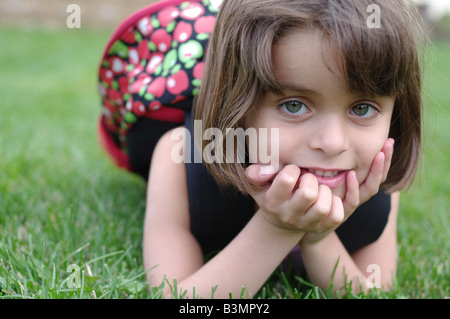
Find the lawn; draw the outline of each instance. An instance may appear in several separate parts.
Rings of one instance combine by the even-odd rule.
[[[0,298],[96,298],[101,299],[124,298],[160,298],[146,287],[141,244],[146,185],[140,179],[114,167],[97,144],[96,125],[100,109],[96,85],[97,64],[110,33],[73,29],[51,31],[2,28],[0,34]],[[450,239],[448,209],[450,205],[450,180],[447,176],[450,163],[450,44],[436,42],[431,49],[426,85],[426,110],[423,166],[413,187],[402,196],[398,230],[399,250],[398,281],[391,292],[374,292],[369,295],[345,296],[351,298],[449,298],[450,266],[448,257]],[[258,296],[264,298],[327,298],[329,294],[295,277],[277,271]]]

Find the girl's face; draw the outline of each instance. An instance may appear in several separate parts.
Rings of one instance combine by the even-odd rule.
[[[248,116],[245,120],[245,127],[266,128],[271,132],[271,128],[279,128],[279,170],[290,163],[301,167],[302,174],[311,173],[315,175],[319,183],[329,186],[334,194],[343,198],[346,191],[345,178],[348,171],[354,170],[360,184],[366,179],[375,155],[381,150],[388,136],[394,103],[394,97],[383,97],[369,98],[350,91],[343,76],[331,70],[339,70],[337,63],[337,55],[325,41],[321,41],[318,32],[311,30],[302,30],[285,35],[273,48],[273,62],[274,70],[284,91],[284,96],[267,95],[257,107],[257,112]],[[249,158],[251,162],[258,162],[258,159]],[[270,134],[266,143],[271,144]],[[268,145],[269,150],[274,146]]]

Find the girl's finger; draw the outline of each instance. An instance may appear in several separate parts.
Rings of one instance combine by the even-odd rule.
[[[263,186],[273,178],[277,172],[276,171],[274,167],[270,165],[265,165],[253,164],[246,168],[245,172],[248,178],[254,183],[259,186]]]
[[[330,212],[326,217],[326,218],[322,220],[320,224],[321,226],[325,231],[337,228],[345,219],[345,215],[343,203],[340,197],[336,196],[337,195],[332,195],[331,208]]]
[[[385,159],[385,155],[383,152],[379,152],[374,159],[368,175],[366,179],[360,186],[360,202],[362,203],[366,201],[378,192],[383,176]]]
[[[394,149],[394,143],[395,143],[394,139],[390,138],[389,138],[383,147],[382,151],[385,155],[385,160],[384,165],[382,178],[382,182],[384,182],[387,178],[388,173],[390,168]]]
[[[271,185],[267,191],[265,195],[267,202],[271,205],[280,205],[288,199],[291,195],[294,190],[298,180],[300,176],[300,168],[295,165],[288,165],[282,169],[281,172],[276,175]]]
[[[299,222],[302,226],[308,225],[314,227],[314,225],[319,224],[329,213],[331,209],[332,195],[330,188],[324,185],[318,185],[317,179],[311,174],[306,174],[302,176],[299,188],[291,199],[291,203],[295,203],[295,210],[299,213],[297,215]],[[308,185],[302,185],[302,183],[306,184]],[[306,187],[308,190],[305,191]]]
[[[317,180],[315,176],[309,173],[301,176],[299,182],[298,187],[293,194],[291,198],[289,203],[294,210],[303,214],[310,208],[317,199],[319,192],[319,185]]]
[[[355,171],[348,171],[346,178],[346,186],[347,190],[342,203],[344,208],[345,215],[344,218],[347,219],[352,212],[359,206],[360,202],[360,193],[359,184],[356,175]]]

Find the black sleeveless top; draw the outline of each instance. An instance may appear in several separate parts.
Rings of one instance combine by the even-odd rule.
[[[194,146],[194,135],[191,133],[191,161],[185,163],[187,178],[188,193],[191,227],[191,231],[201,246],[205,256],[223,249],[245,226],[254,214],[255,204],[252,196],[246,196],[241,193],[220,187],[211,177],[203,163],[195,163]],[[391,196],[381,191],[359,207],[336,231],[343,244],[350,254],[367,245],[377,240],[386,226],[391,205]],[[178,124],[161,122],[146,118],[142,118],[131,131],[127,140],[130,161],[134,166],[135,172],[147,179],[150,160],[153,149],[159,138],[162,134]],[[185,112],[185,127],[191,132],[191,117],[190,112]]]
[[[251,196],[246,196],[241,193],[220,187],[209,174],[204,164],[194,162],[194,155],[192,150],[190,163],[186,163],[186,167],[191,227],[191,231],[201,246],[205,255],[223,249],[245,226],[253,216],[256,204]],[[335,231],[350,254],[367,245],[377,240],[386,226],[390,209],[390,195],[381,191],[363,204]],[[191,132],[191,119],[190,114],[186,113],[185,126]],[[191,145],[194,145],[194,137],[191,133]]]

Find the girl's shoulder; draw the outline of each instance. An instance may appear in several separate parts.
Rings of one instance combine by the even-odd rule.
[[[184,142],[187,136],[187,130],[185,126],[179,126],[169,130],[162,135],[159,139],[157,143],[154,151],[153,156],[162,156],[166,157],[169,156],[168,160],[169,160],[175,164],[179,164],[182,162],[177,159],[181,156],[183,156],[184,146]]]
[[[147,200],[147,212],[148,216],[159,220],[163,219],[167,222],[188,227],[189,213],[188,191],[186,183],[186,169],[184,163],[178,163],[171,158],[174,148],[178,142],[172,138],[172,134],[177,128],[165,132],[159,140],[153,152],[151,161],[148,181]]]

